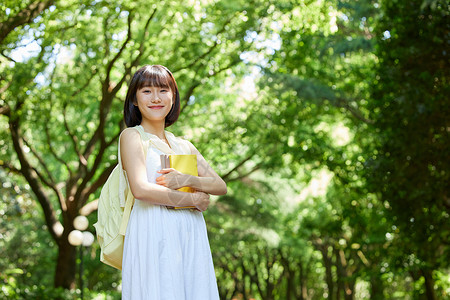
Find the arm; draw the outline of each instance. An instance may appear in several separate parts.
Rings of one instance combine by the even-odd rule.
[[[199,191],[214,195],[225,195],[227,192],[227,188],[226,184],[223,180],[212,168],[197,149],[191,142],[187,141],[189,145],[192,154],[197,154],[198,177],[196,176],[188,175],[187,182],[186,186],[189,186]]]
[[[177,206],[194,206],[202,211],[206,210],[209,203],[209,195],[202,193],[186,193],[170,189],[147,181],[147,176],[145,160],[140,136],[137,130],[129,128],[124,130],[120,137],[120,151],[123,167],[127,174],[128,179],[131,191],[133,195],[136,199],[158,205]]]

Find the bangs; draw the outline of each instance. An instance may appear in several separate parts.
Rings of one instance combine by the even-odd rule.
[[[140,89],[146,87],[151,87],[168,88],[173,89],[170,84],[172,80],[171,79],[170,75],[164,70],[159,68],[151,67],[150,68],[146,68],[144,72],[142,72],[140,78],[139,82],[136,89]]]
[[[165,118],[164,123],[165,128],[176,122],[180,113],[180,98],[177,84],[171,72],[165,67],[161,65],[146,65],[137,70],[131,79],[125,100],[124,109],[124,116],[125,122],[128,127],[132,127],[141,124],[142,120],[142,115],[137,105],[137,99],[136,94],[138,90],[147,87],[152,87],[170,89],[173,94],[173,103],[171,109]]]

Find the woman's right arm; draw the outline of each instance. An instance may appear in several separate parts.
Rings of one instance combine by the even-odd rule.
[[[195,206],[201,211],[206,210],[210,202],[208,194],[202,192],[190,193],[173,190],[157,184],[148,182],[144,153],[139,132],[134,129],[128,128],[122,132],[119,140],[120,144],[120,151],[123,167],[126,172],[132,194],[137,199],[148,202],[153,204],[169,206]]]

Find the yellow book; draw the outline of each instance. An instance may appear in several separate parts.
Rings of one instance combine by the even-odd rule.
[[[161,155],[161,168],[171,168],[175,169],[184,174],[192,175],[194,176],[198,176],[197,160],[197,156],[194,154],[187,154],[183,155],[180,154],[176,155]],[[194,193],[195,189],[188,187],[182,187],[176,190],[180,191]],[[195,206],[188,206],[186,207],[175,207],[175,209],[195,208]]]

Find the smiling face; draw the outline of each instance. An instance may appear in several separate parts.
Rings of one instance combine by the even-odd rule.
[[[136,95],[136,101],[135,105],[137,105],[142,116],[143,122],[144,120],[153,121],[164,121],[166,116],[168,115],[172,107],[173,101],[173,94],[172,90],[168,87],[147,86],[137,90]]]
[[[128,127],[132,127],[141,124],[142,121],[163,121],[165,128],[176,122],[180,113],[180,98],[176,82],[171,72],[166,67],[159,65],[145,65],[134,74],[129,86],[125,100],[124,111],[125,122]],[[159,109],[157,106],[161,106]]]

